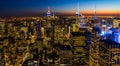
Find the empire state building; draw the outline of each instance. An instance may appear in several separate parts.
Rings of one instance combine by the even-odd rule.
[[[50,17],[51,16],[50,7],[48,7],[47,16]]]

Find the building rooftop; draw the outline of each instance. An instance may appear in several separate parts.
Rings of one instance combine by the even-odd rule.
[[[112,45],[119,45],[116,47],[120,47],[120,43],[118,43],[113,40],[109,39],[104,39],[106,40],[101,40],[99,41],[106,43],[104,44]],[[111,46],[113,47],[115,46]]]

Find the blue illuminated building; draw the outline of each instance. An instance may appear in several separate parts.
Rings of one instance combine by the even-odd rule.
[[[52,15],[51,14],[50,12],[47,12],[47,15],[48,17]]]
[[[95,26],[94,25],[93,30],[98,33],[101,37],[102,38],[109,39],[114,41],[118,43],[120,43],[120,31],[119,33],[117,28],[111,28],[107,31],[102,31],[100,27],[101,26]]]
[[[95,26],[94,25],[93,30],[99,34],[101,34],[101,30],[102,31],[100,27],[101,26]]]
[[[120,33],[114,33],[113,36],[113,40],[118,43],[120,43]]]
[[[50,8],[48,6],[47,16],[50,17],[51,15]]]
[[[112,28],[114,29],[110,31],[112,32],[107,32],[103,35],[106,37],[108,38],[106,39],[110,39],[118,43],[120,43],[120,34],[117,30],[117,29]]]
[[[119,66],[120,65],[119,61],[120,63],[119,59],[120,59],[118,56],[120,56],[120,52],[119,54],[120,50],[120,32],[116,31],[118,30],[114,28],[111,28],[110,31],[103,33],[104,32],[100,32],[104,34],[101,35],[107,38],[105,39],[100,39],[99,42],[100,40],[99,49],[100,53],[99,51],[100,55],[99,53],[100,61],[99,62],[100,66]]]

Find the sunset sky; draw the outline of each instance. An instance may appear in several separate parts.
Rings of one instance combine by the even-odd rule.
[[[47,10],[48,6],[51,8],[51,12],[58,13],[62,15],[63,14],[75,14],[75,13],[77,9],[77,4],[79,1],[79,9],[82,14],[91,15],[93,14],[96,9],[97,16],[98,15],[120,15],[120,0],[0,0],[0,16],[13,16],[20,15],[18,16],[25,15],[46,15]]]

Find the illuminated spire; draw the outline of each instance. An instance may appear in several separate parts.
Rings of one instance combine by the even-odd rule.
[[[48,7],[47,16],[51,16],[50,7]]]
[[[80,14],[79,11],[79,3],[78,1],[77,7],[76,16],[80,17],[79,16]]]
[[[95,5],[94,17],[94,19],[97,19],[96,11],[96,7]]]
[[[50,12],[50,7],[48,7],[48,12]]]

